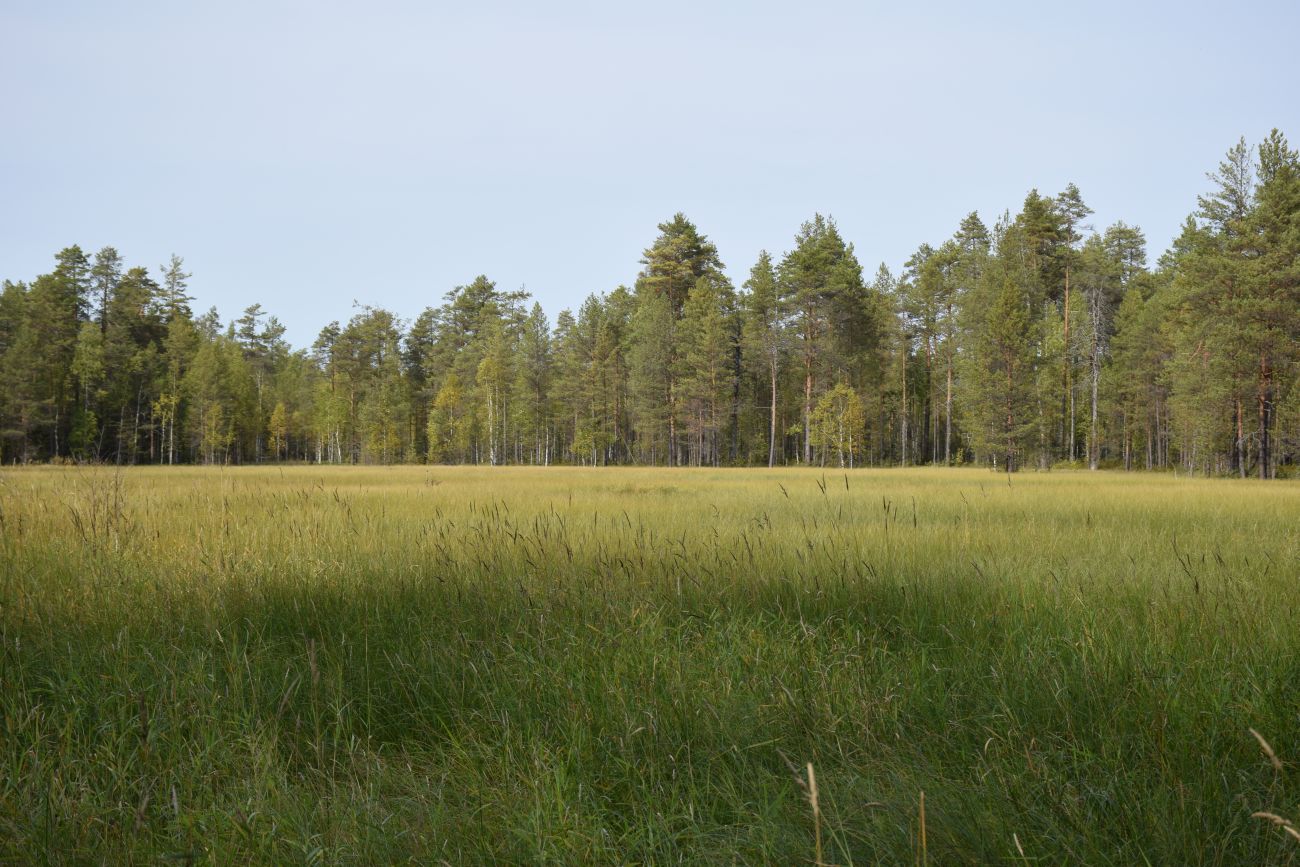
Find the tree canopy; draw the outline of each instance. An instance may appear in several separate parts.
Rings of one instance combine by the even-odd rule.
[[[195,315],[184,261],[177,255],[155,271],[130,263],[112,246],[91,254],[74,245],[57,252],[50,273],[0,285],[0,462],[64,460],[140,463],[296,461],[696,465],[859,465],[979,463],[1002,470],[1070,464],[1272,477],[1293,472],[1300,455],[1300,156],[1276,130],[1254,148],[1242,140],[1230,148],[1171,248],[1150,265],[1142,230],[1123,221],[1094,230],[1083,194],[1073,183],[1054,196],[1030,190],[1017,210],[988,224],[974,211],[960,220],[951,237],[922,244],[896,273],[882,263],[868,282],[856,251],[832,218],[817,213],[798,227],[783,254],[760,253],[739,290],[729,281],[715,243],[681,212],[660,224],[632,281],[549,317],[524,291],[505,291],[481,274],[409,319],[370,305],[324,327],[311,347],[289,347],[282,323],[256,303],[225,324],[215,309]]]

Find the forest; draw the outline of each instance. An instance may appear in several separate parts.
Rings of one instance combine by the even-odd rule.
[[[388,310],[361,305],[348,321],[328,324],[310,347],[291,348],[279,321],[256,303],[225,324],[215,309],[195,314],[184,261],[176,255],[158,271],[128,264],[112,246],[91,254],[74,245],[56,253],[53,271],[23,282],[5,281],[0,296],[0,463],[93,462],[132,464],[301,462],[748,466],[985,465],[1002,471],[1072,465],[1273,478],[1294,473],[1300,450],[1300,157],[1277,130],[1255,147],[1241,140],[1227,152],[1169,250],[1150,263],[1142,230],[1121,222],[1096,230],[1084,197],[1073,184],[1054,196],[1030,190],[1016,214],[1004,213],[990,226],[972,211],[947,239],[922,244],[900,268],[867,272],[832,218],[816,215],[801,225],[784,254],[761,253],[738,288],[727,278],[717,246],[682,213],[660,224],[632,284],[594,295],[551,320],[529,296],[478,276],[410,320]]]

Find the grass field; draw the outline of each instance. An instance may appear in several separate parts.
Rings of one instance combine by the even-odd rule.
[[[980,470],[756,471],[301,467],[217,469],[0,469],[0,862],[170,863],[801,863],[1300,864],[1300,842],[1253,812],[1300,813],[1300,484],[1081,473],[995,475]],[[1276,764],[1250,732],[1253,728],[1276,750]]]

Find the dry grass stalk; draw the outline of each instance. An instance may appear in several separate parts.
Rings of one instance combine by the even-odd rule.
[[[821,818],[817,785],[813,765],[810,761],[807,765],[807,782],[806,791],[812,810],[814,819],[816,863],[817,867],[824,866],[820,824]]]
[[[924,867],[928,862],[928,851],[926,821],[925,802],[925,795],[923,789],[920,793],[919,806],[919,841],[920,845],[919,862]]]
[[[1283,817],[1273,813],[1262,811],[1258,811],[1251,814],[1253,818],[1257,818],[1267,820],[1280,827],[1287,833],[1298,841],[1300,841],[1300,831],[1289,821]]]
[[[1259,732],[1252,728],[1247,729],[1256,739],[1275,770],[1280,772],[1284,769],[1281,761],[1274,752],[1271,746]]]

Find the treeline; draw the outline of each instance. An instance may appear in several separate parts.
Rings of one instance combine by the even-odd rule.
[[[195,316],[182,260],[175,257],[154,276],[107,247],[90,257],[75,245],[57,253],[54,271],[0,291],[0,458],[4,463],[68,459],[126,464],[261,461],[695,465],[865,465],[979,463],[1006,470],[1063,463],[1275,477],[1300,451],[1300,159],[1276,130],[1257,148],[1232,147],[1172,248],[1150,267],[1141,230],[1121,223],[1092,232],[1087,205],[1074,185],[1054,197],[1030,191],[1017,215],[1004,214],[991,228],[972,212],[942,244],[921,246],[897,275],[883,265],[869,278],[833,221],[820,215],[801,226],[788,253],[760,256],[741,287],[731,285],[714,244],[680,213],[661,225],[633,285],[594,296],[550,321],[525,292],[504,291],[482,275],[408,322],[383,309],[364,307],[345,324],[331,323],[307,350],[288,347],[280,323],[255,305],[224,326],[214,310]]]

